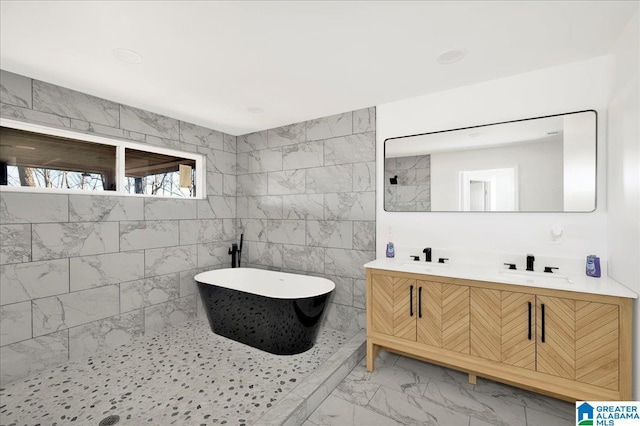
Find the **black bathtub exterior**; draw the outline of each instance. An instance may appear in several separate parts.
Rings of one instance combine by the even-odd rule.
[[[211,329],[214,333],[277,355],[290,355],[304,352],[312,348],[315,342],[328,299],[331,292],[318,296],[296,299],[285,299],[273,298],[198,282],[199,291]]]

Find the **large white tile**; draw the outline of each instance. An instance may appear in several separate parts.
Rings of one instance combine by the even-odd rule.
[[[321,141],[317,142],[312,142],[300,143],[282,148],[283,163],[282,165],[284,170],[299,169],[315,167],[320,167],[324,165],[324,143]]]
[[[369,132],[329,139],[324,142],[324,165],[347,164],[365,162],[371,162],[375,161],[375,132]]]
[[[335,396],[331,395],[310,415],[309,419],[313,424],[331,426],[358,426],[365,425],[369,426],[380,425],[380,426],[387,425],[400,425],[402,424],[390,418]]]
[[[69,218],[68,203],[68,195],[54,194],[18,193],[3,192],[0,192],[0,223],[6,224],[13,223],[35,223],[58,222],[68,222]]]
[[[83,222],[76,223],[32,224],[32,231],[33,235],[32,242],[32,257],[34,261],[67,257],[80,256],[115,252],[119,251],[119,224],[115,222]]]
[[[7,383],[40,371],[45,368],[67,362],[68,358],[68,335],[67,330],[4,346],[0,348],[0,384],[4,386]]]
[[[67,117],[62,117],[54,114],[46,113],[26,108],[0,103],[0,117],[18,120],[32,123],[39,124],[61,128],[70,128],[70,119]]]
[[[127,344],[131,344],[143,335],[143,310],[138,310],[93,322],[75,327],[69,329],[69,356],[70,360],[83,359],[100,352],[118,347]]]
[[[309,193],[324,193],[351,192],[353,187],[353,169],[351,165],[335,165],[315,168],[305,169],[306,175],[306,191]]]
[[[144,209],[145,220],[160,220],[183,219],[196,219],[197,215],[197,201],[193,199],[150,198],[145,198]]]
[[[0,306],[0,346],[3,346],[32,338],[31,309],[31,302],[27,301],[13,304]]]
[[[248,152],[262,149],[266,149],[268,146],[267,131],[260,131],[262,132],[257,132],[239,136],[237,136],[237,153]]]
[[[180,220],[180,244],[184,245],[200,243],[205,243],[218,241],[224,239],[223,219],[199,219],[197,220]]]
[[[21,75],[2,70],[0,70],[0,102],[6,104],[14,105],[19,107],[28,108],[32,108],[32,80]]]
[[[223,150],[224,146],[223,139],[223,133],[215,130],[210,129],[194,124],[180,121],[180,141],[191,144],[205,146],[214,149]]]
[[[382,385],[388,388],[415,396],[420,397],[427,389],[430,379],[416,374],[413,371],[385,363],[384,359],[376,360],[376,367],[373,372],[368,372],[362,364],[358,366],[345,378],[344,383],[343,390],[351,388],[369,390],[368,386],[372,384]],[[374,394],[365,392],[365,396],[371,399]],[[361,395],[358,400],[360,403],[364,399]]]
[[[301,194],[305,192],[306,188],[305,174],[304,170],[290,170],[288,171],[268,172],[268,195],[280,195]]]
[[[179,140],[179,124],[178,120],[129,106],[120,105],[120,127],[124,129],[159,137],[175,140]]]
[[[120,222],[120,250],[123,251],[174,246],[179,244],[179,221],[136,221],[128,222]]]
[[[320,220],[324,219],[324,194],[299,194],[297,195],[286,195],[282,196],[283,212],[283,217],[286,219],[313,219]]]
[[[139,279],[144,277],[144,251],[140,251],[122,252],[102,255],[78,257],[70,259],[70,290],[75,291],[124,282]]]
[[[375,220],[375,192],[344,192],[340,193],[329,193],[324,195],[325,209],[325,218],[329,220]]]
[[[144,220],[144,199],[135,197],[100,196],[78,195],[69,195],[69,220],[73,222],[91,222]]]
[[[325,249],[320,247],[299,246],[291,245],[284,245],[282,249],[283,251],[283,267],[287,269],[316,273],[325,273],[325,262],[324,257]]]
[[[353,120],[351,111],[346,113],[338,114],[305,122],[306,128],[306,136],[309,141],[329,138],[351,134],[353,130],[352,124]]]
[[[116,103],[58,86],[37,80],[33,80],[33,109],[44,112],[82,120],[112,127],[119,127],[119,107]]]
[[[171,326],[177,326],[195,317],[196,311],[196,296],[193,295],[148,307],[144,309],[144,314],[145,334],[157,333]]]
[[[0,225],[0,265],[27,262],[31,260],[31,224],[17,224],[15,225]]]
[[[218,218],[236,218],[236,197],[208,196],[206,200],[198,200],[197,205],[197,215],[199,219]]]
[[[188,270],[198,267],[197,263],[198,255],[196,244],[195,245],[184,246],[150,249],[145,250],[145,276],[150,277]]]
[[[375,251],[349,250],[334,248],[326,248],[325,269],[327,274],[343,276],[359,279],[363,279],[365,274],[363,265],[375,259]]]
[[[120,284],[120,312],[128,312],[137,310],[171,300],[179,298],[180,294],[180,277],[178,273],[170,274],[133,281]]]
[[[441,426],[468,425],[470,420],[469,416],[454,411],[434,403],[424,398],[404,393],[381,386],[370,401],[368,408],[380,414],[390,417],[404,425],[427,426]]]
[[[526,416],[527,426],[547,426],[551,425],[556,426],[570,426],[575,425],[575,407],[574,410],[574,416],[570,419],[559,417],[547,412],[536,410],[529,407],[525,408],[526,412]]]
[[[268,147],[277,147],[289,145],[298,144],[305,141],[305,123],[297,123],[289,125],[267,130]]]
[[[9,265],[0,266],[0,304],[8,304],[65,293],[69,291],[69,259],[60,259],[56,260]]]
[[[268,172],[282,170],[282,150],[279,148],[270,148],[272,149],[267,149],[250,152],[248,156],[248,173],[254,173]]]
[[[33,300],[33,336],[40,336],[115,315],[119,313],[119,292],[117,284],[93,289]]]
[[[374,131],[376,130],[376,107],[370,107],[362,109],[353,111],[353,133],[358,133]]]
[[[455,411],[496,425],[507,426],[526,426],[524,407],[509,402],[502,399],[474,392],[472,386],[457,384],[431,379],[423,397],[441,406]]]
[[[543,395],[528,391],[482,378],[478,378],[477,384],[474,387],[474,391],[516,404],[522,405],[543,412],[570,420],[575,419],[575,405],[571,403]]]
[[[305,221],[301,220],[267,220],[267,241],[273,243],[304,245],[305,243]]]
[[[344,248],[351,249],[353,240],[353,226],[351,221],[328,221],[306,220],[306,241],[307,245],[325,247]]]

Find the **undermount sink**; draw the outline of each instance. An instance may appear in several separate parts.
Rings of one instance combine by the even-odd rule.
[[[533,283],[538,280],[543,279],[549,281],[572,283],[571,279],[565,275],[554,273],[549,273],[530,271],[521,271],[504,269],[500,269],[497,273],[501,274],[516,278],[524,279]]]

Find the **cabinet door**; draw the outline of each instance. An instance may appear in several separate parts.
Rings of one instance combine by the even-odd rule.
[[[617,305],[580,301],[576,301],[576,339],[575,380],[618,391],[619,363],[619,310]]]
[[[537,296],[537,358],[536,367],[537,371],[573,380],[575,379],[575,357],[576,353],[575,326],[575,300],[569,299],[545,296]]]
[[[531,370],[535,370],[536,366],[535,335],[535,310],[536,302],[535,295],[505,291],[501,291],[501,320],[502,324],[501,341],[501,362],[506,364]]]
[[[438,347],[468,354],[469,350],[469,287],[435,282],[417,281],[419,302],[418,308],[419,316],[417,326],[417,341]]]
[[[372,278],[372,326],[374,331],[414,341],[416,340],[416,290],[416,281],[411,279],[386,275],[375,274]]]
[[[470,354],[474,356],[499,362],[501,361],[502,346],[501,335],[501,292],[497,290],[478,288],[470,288]]]

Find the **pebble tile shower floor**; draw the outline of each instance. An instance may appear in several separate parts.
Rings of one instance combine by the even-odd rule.
[[[124,346],[86,360],[70,363],[4,386],[0,390],[0,425],[96,425],[111,414],[121,417],[117,425],[195,425],[206,424],[253,425],[274,405],[349,340],[351,336],[334,330],[321,329],[316,345],[307,352],[292,356],[273,355],[213,334],[205,321],[195,320],[186,324],[140,340],[134,345]]]

